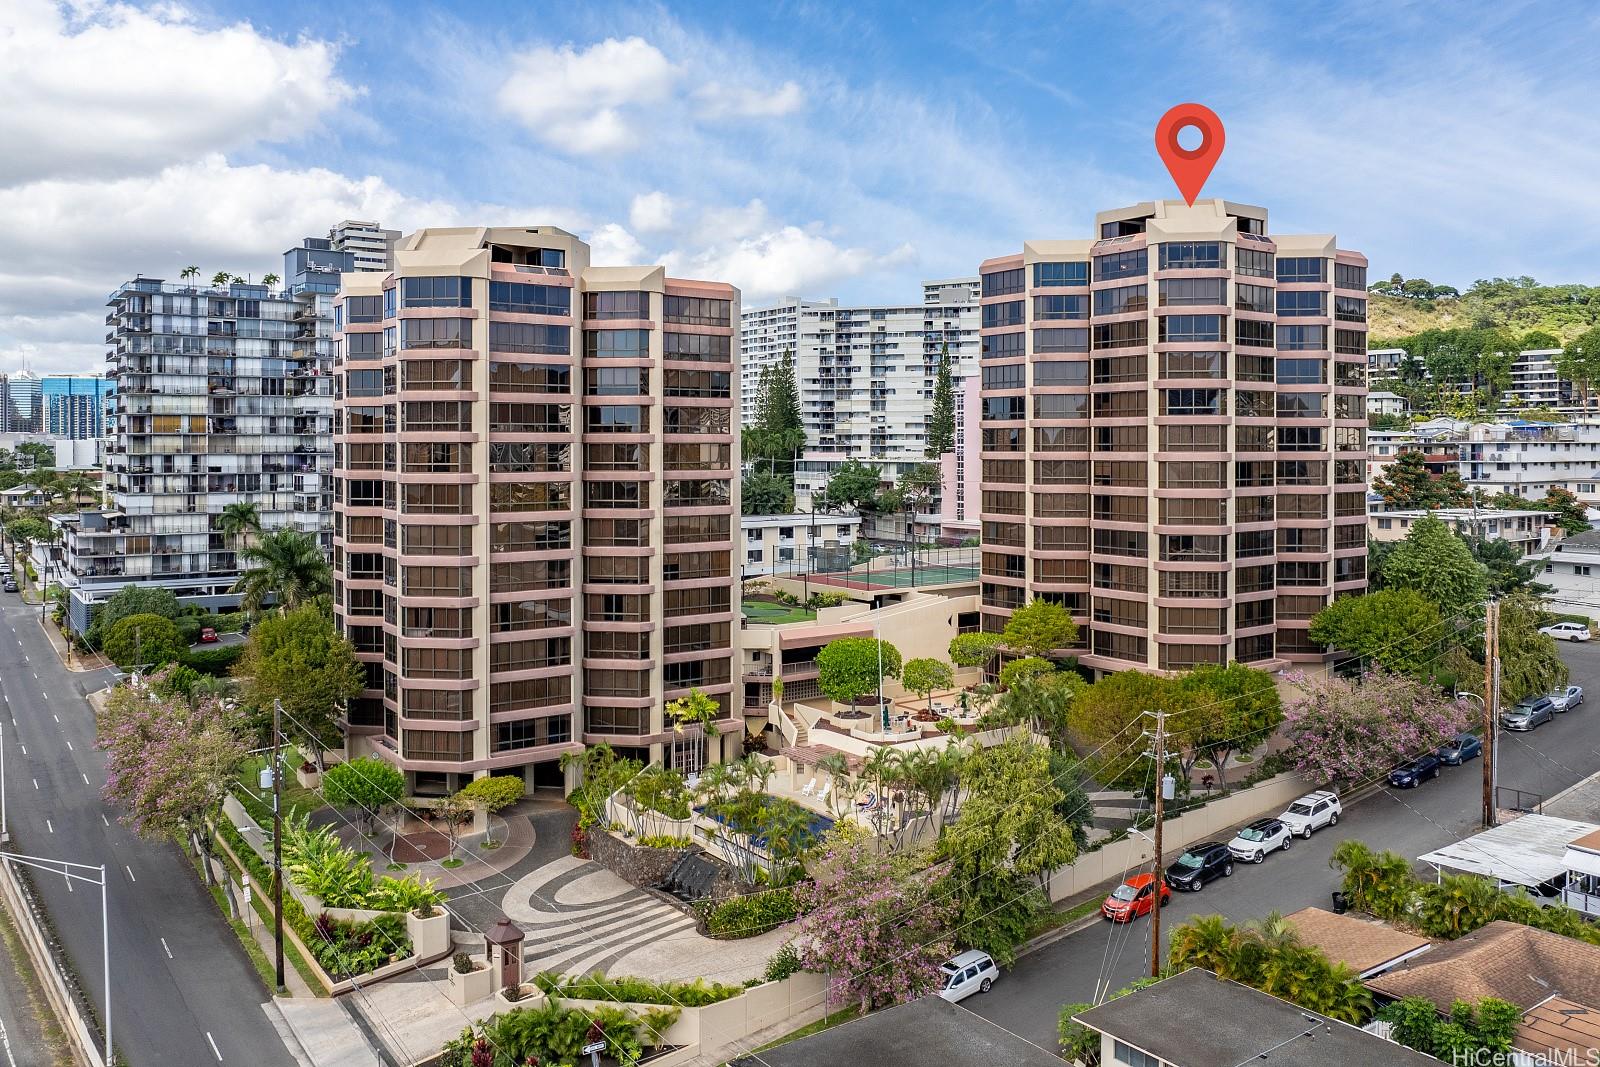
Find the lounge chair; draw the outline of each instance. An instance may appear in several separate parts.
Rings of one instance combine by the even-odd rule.
[[[816,786],[817,777],[813,777],[805,784],[800,791],[801,795],[807,797],[811,796]]]
[[[863,813],[869,812],[877,808],[880,799],[876,793],[870,793],[862,800],[857,802],[857,810]]]
[[[818,802],[825,802],[828,798],[832,789],[832,782],[830,779],[822,788],[817,795]]]

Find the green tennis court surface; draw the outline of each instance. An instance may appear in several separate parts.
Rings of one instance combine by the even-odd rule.
[[[870,589],[969,583],[978,580],[979,566],[920,565],[913,569],[908,567],[868,571],[857,571],[840,574],[811,574],[810,579],[813,584],[822,584],[858,589]]]

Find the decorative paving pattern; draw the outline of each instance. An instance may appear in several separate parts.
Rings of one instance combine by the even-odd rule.
[[[502,904],[505,914],[525,930],[524,957],[530,973],[549,970],[571,975],[601,971],[657,978],[638,966],[618,965],[637,953],[654,956],[664,943],[680,943],[691,963],[702,945],[715,944],[695,933],[695,920],[681,910],[633,886],[595,862],[565,856],[520,879],[507,893]]]

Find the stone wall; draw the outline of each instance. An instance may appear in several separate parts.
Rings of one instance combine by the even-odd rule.
[[[649,887],[660,883],[678,860],[688,852],[702,851],[697,847],[674,849],[646,848],[631,844],[614,833],[590,828],[588,843],[591,858],[609,869],[634,886]]]
[[[661,883],[680,858],[690,852],[706,854],[722,870],[709,892],[709,898],[718,901],[741,895],[745,890],[717,857],[699,846],[680,849],[664,849],[640,847],[611,832],[591,829],[589,833],[589,856],[636,887],[648,888]]]

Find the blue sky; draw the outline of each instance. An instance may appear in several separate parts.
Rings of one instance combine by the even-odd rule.
[[[733,280],[753,304],[783,293],[890,301],[916,299],[919,279],[972,274],[981,258],[1017,250],[1026,237],[1088,237],[1094,211],[1176,193],[1153,147],[1154,123],[1171,104],[1196,99],[1223,117],[1229,141],[1205,193],[1268,206],[1276,231],[1331,232],[1371,257],[1375,269],[1463,285],[1493,273],[1592,283],[1600,165],[1600,66],[1592,61],[1600,7],[1502,4],[1026,4],[984,5],[373,3],[116,3],[9,0],[0,7],[0,136],[25,149],[0,160],[0,369],[79,370],[102,366],[103,295],[131,273],[172,274],[186,264],[258,275],[278,267],[277,252],[343,216],[377,217],[389,225],[546,222],[590,238],[599,262],[665,261],[676,274]]]

